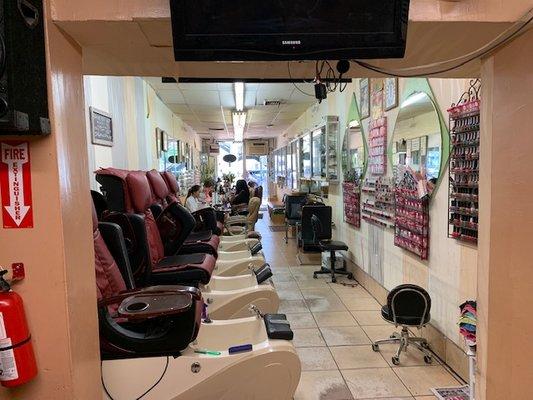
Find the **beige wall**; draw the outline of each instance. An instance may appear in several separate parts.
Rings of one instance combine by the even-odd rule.
[[[97,189],[98,185],[94,178],[93,172],[98,168],[111,166],[119,168],[148,170],[153,168],[160,169],[156,151],[155,129],[159,128],[167,132],[170,136],[186,143],[196,149],[195,160],[199,160],[199,153],[201,149],[201,140],[194,130],[173,113],[157,96],[155,90],[141,78],[130,77],[84,76],[86,121],[88,142],[89,174],[92,189]],[[115,140],[113,147],[109,147],[91,144],[89,112],[89,107],[94,107],[112,115]]]
[[[337,238],[346,242],[350,247],[349,257],[359,266],[388,290],[402,283],[416,283],[427,289],[432,297],[432,324],[441,332],[459,346],[463,343],[457,328],[458,307],[464,300],[476,299],[477,248],[465,245],[447,237],[448,201],[448,193],[446,183],[448,179],[448,168],[443,173],[442,182],[432,200],[430,215],[431,226],[430,235],[431,239],[429,260],[424,261],[394,245],[394,235],[392,230],[377,228],[363,221],[360,229],[356,229],[343,222],[343,209],[342,188],[338,185],[330,186],[329,204],[333,206],[333,217],[336,224],[335,234]],[[347,88],[346,92],[330,95],[321,105],[312,107],[295,122],[287,131],[287,139],[280,138],[280,146],[286,144],[287,140],[320,123],[323,115],[336,115],[340,116],[341,136],[341,144],[347,120],[351,97],[354,91],[359,98],[358,81]],[[430,84],[441,112],[447,121],[447,108],[459,99],[467,84],[467,80],[437,79],[430,79]],[[388,141],[392,141],[394,128],[399,108],[386,112],[388,123]],[[376,256],[380,265],[371,267],[370,255],[371,248],[378,248]],[[367,135],[369,118],[361,122]],[[406,81],[400,78],[400,98]],[[388,165],[388,176],[392,176],[392,167]],[[282,194],[286,190],[280,190],[279,198]]]
[[[533,238],[533,137],[531,129],[533,120],[533,31],[529,32],[484,61],[482,76],[484,84],[483,93],[484,98],[482,118],[480,195],[483,199],[480,205],[480,222],[483,227],[480,238],[480,252],[478,273],[479,327],[479,345],[478,384],[479,398],[489,400],[533,398],[533,387],[530,380],[533,375],[533,346],[531,340],[533,321],[529,316],[529,308],[533,301],[533,261],[530,250]]]

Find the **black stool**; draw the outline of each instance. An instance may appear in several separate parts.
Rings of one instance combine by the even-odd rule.
[[[329,269],[322,266],[320,270],[314,272],[313,276],[316,280],[318,275],[327,274],[331,274],[332,282],[336,283],[336,278],[335,274],[346,275],[349,279],[353,279],[353,274],[344,269],[340,270],[335,268],[336,256],[336,251],[347,251],[348,247],[344,242],[338,241],[334,241],[330,239],[321,239],[323,230],[321,221],[314,213],[311,218],[315,243],[318,244],[322,252],[330,251],[330,260],[331,266]]]

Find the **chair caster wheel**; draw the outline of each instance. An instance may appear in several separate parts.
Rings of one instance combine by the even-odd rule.
[[[313,278],[316,279],[317,279],[317,274],[315,274],[317,273],[313,274]]]
[[[375,344],[372,344],[372,349],[374,352],[378,352],[379,350],[379,345]]]
[[[432,360],[433,361],[431,356],[426,356],[428,355],[424,356],[424,362],[427,364],[432,364]]]
[[[349,280],[353,280],[354,278],[353,273],[352,275],[351,273],[347,275],[347,277]]]
[[[400,360],[399,357],[394,356],[393,358],[392,356],[392,362],[394,365],[398,365],[400,364]]]
[[[332,283],[336,283],[337,281],[337,279],[336,278],[332,278]]]

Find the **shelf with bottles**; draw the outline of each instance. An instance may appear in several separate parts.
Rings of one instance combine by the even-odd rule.
[[[344,182],[342,185],[343,191],[344,213],[344,221],[349,224],[359,229],[361,223],[360,200],[360,192],[359,185],[354,182]]]
[[[429,201],[428,196],[421,197],[418,190],[420,181],[415,176],[410,169],[402,170],[401,174],[397,179],[394,192],[395,200],[395,245],[415,254],[423,260],[427,259],[429,254]]]
[[[395,227],[394,223],[392,223],[388,221],[381,220],[378,218],[371,216],[367,215],[363,215],[362,218],[365,221],[370,224],[385,228],[393,228]]]
[[[369,168],[369,172],[374,175],[385,175],[387,166],[387,117],[381,117],[371,121],[369,125]]]
[[[392,182],[391,178],[370,176],[365,179],[362,190],[365,194],[365,198],[362,207],[362,212],[365,216],[364,220],[379,226],[393,228],[394,226],[394,196]]]
[[[395,230],[395,234],[394,243],[397,247],[400,247],[418,256],[423,260],[429,259],[428,258],[429,245],[428,241],[429,239],[420,235],[415,234],[408,230],[401,228],[403,227],[396,226]]]
[[[450,123],[452,148],[450,156],[449,212],[449,224],[448,237],[476,244],[478,236],[479,190],[480,122],[480,80],[472,80],[468,91],[464,93],[458,103],[448,110]]]

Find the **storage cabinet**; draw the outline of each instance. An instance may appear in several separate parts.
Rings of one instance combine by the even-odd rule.
[[[340,131],[339,118],[336,116],[325,117],[325,128],[326,150],[326,158],[325,162],[326,168],[326,179],[331,183],[338,183],[340,174],[339,139]]]

